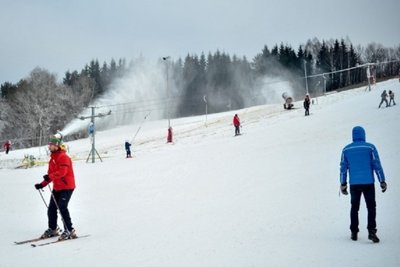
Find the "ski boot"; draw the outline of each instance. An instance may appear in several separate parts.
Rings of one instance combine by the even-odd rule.
[[[379,243],[380,241],[381,240],[377,237],[376,232],[376,230],[373,230],[369,231],[368,239],[375,243]]]
[[[77,236],[75,230],[75,229],[70,230],[72,231],[66,230],[64,231],[58,239],[58,240],[62,241],[61,240],[73,239],[77,238]]]
[[[60,230],[58,227],[54,230],[50,228],[45,231],[41,236],[42,239],[58,236],[60,235]]]
[[[356,232],[352,232],[351,234],[351,238],[353,241],[357,241],[358,237],[358,233]]]

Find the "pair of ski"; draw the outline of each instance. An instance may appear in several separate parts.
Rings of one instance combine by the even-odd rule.
[[[45,246],[62,242],[67,241],[75,240],[75,239],[88,237],[91,235],[81,235],[83,236],[79,236],[73,239],[58,240],[60,239],[52,240],[55,238],[53,237],[47,238],[43,238],[39,237],[39,238],[30,239],[22,241],[16,241],[14,242],[16,245],[29,244],[33,247],[36,247]],[[42,243],[38,243],[36,242],[44,241],[46,240],[50,240],[49,241]],[[57,237],[58,239],[58,236],[54,236]]]

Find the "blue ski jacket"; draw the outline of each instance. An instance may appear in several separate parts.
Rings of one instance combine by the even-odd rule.
[[[130,150],[130,148],[131,144],[129,142],[125,142],[125,150]]]
[[[384,182],[385,178],[383,170],[376,147],[372,144],[366,142],[365,131],[361,126],[355,126],[352,131],[353,142],[345,147],[342,152],[340,166],[340,184],[347,184],[347,172],[349,172],[349,181],[350,185],[361,184],[373,184],[375,181],[373,172],[375,171],[379,182]]]

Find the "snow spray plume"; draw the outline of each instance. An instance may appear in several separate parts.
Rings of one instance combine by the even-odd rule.
[[[274,77],[265,76],[261,78],[260,83],[259,93],[264,102],[263,104],[273,104],[282,102],[282,94],[286,92],[289,96],[293,96],[293,91],[294,93],[293,87],[290,81],[285,81],[282,77],[278,77],[274,76]]]
[[[212,77],[207,82],[207,88],[204,88],[202,92],[207,96],[209,112],[218,112],[258,105],[278,103],[282,103],[282,93],[286,92],[294,98],[304,96],[305,92],[304,87],[304,79],[297,75],[292,73],[285,68],[277,61],[271,58],[267,64],[268,74],[253,80],[251,72],[248,69],[233,65],[224,72],[219,68],[207,68],[207,77]],[[215,84],[214,79],[224,78],[224,76],[230,77],[229,84]],[[194,95],[193,100],[199,105],[203,105],[203,95]],[[186,83],[191,84],[190,80]],[[185,99],[180,100],[185,102]]]
[[[279,62],[274,59],[270,59],[268,63],[268,74],[260,78],[256,82],[256,86],[255,90],[259,96],[265,102],[261,104],[271,104],[282,103],[282,94],[286,93],[295,99],[302,98],[306,94],[305,89],[305,83],[304,78],[288,70],[282,66]]]
[[[96,114],[101,113],[107,114],[111,110],[111,115],[100,118],[96,118],[96,129],[106,129],[120,125],[130,124],[136,122],[141,121],[145,115],[151,111],[151,119],[159,119],[165,117],[167,111],[168,105],[166,79],[166,62],[161,60],[156,63],[151,63],[143,59],[136,60],[124,76],[113,81],[107,93],[96,100],[90,106],[96,106]],[[86,129],[91,121],[87,120],[74,119],[61,132],[65,135],[67,135]],[[77,117],[90,116],[92,110],[88,109]],[[171,82],[169,90],[173,90]]]

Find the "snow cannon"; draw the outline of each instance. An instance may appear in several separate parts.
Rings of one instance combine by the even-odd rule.
[[[293,108],[294,104],[293,106],[293,98],[286,92],[285,91],[282,95],[282,97],[285,101],[284,106],[283,104],[284,108],[284,109],[288,109],[288,110],[292,108]]]

